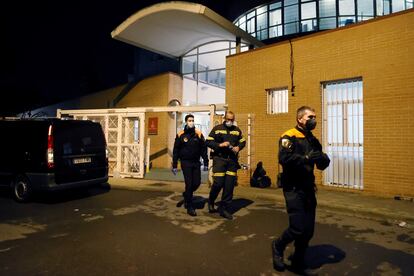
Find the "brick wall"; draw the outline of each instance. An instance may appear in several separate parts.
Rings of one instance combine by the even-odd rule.
[[[257,161],[262,160],[265,168],[274,182],[276,178],[277,164],[278,139],[284,131],[295,126],[295,111],[299,106],[310,105],[316,109],[319,120],[319,125],[314,132],[317,137],[321,137],[321,121],[322,113],[321,82],[358,77],[363,78],[364,131],[364,192],[385,196],[401,195],[414,196],[414,173],[411,167],[414,160],[414,151],[411,147],[414,137],[414,120],[410,118],[414,110],[414,30],[412,26],[414,21],[413,9],[357,24],[292,40],[294,67],[295,96],[291,96],[290,63],[291,45],[287,42],[283,42],[233,56],[227,57],[226,101],[231,111],[242,114],[250,113],[254,115],[254,140],[252,158]],[[266,89],[289,86],[289,114],[270,115],[266,114]],[[317,173],[317,184],[322,185],[321,174]]]
[[[86,108],[90,109],[97,108],[110,108],[112,104],[113,101],[126,85],[125,83],[124,85],[120,85],[106,90],[84,96],[79,98],[80,106],[80,108]]]
[[[145,79],[140,82],[118,103],[117,108],[124,107],[140,107],[163,106],[167,106],[168,102],[173,98],[178,98],[180,101],[180,87],[182,87],[182,80],[180,76],[172,73],[165,73]],[[151,155],[157,153],[162,152],[166,149],[168,151],[152,161],[152,166],[159,168],[166,168],[170,167],[171,161],[171,151],[172,143],[175,133],[171,133],[171,119],[166,112],[158,113],[152,113],[150,112],[145,114],[146,118],[145,135],[145,143],[149,137],[151,141]],[[150,117],[158,117],[158,135],[148,135],[148,122]]]

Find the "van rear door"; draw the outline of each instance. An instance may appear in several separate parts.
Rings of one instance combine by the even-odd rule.
[[[106,144],[102,129],[100,124],[89,121],[71,120],[64,120],[60,121],[54,121],[52,127],[55,177],[56,184],[67,183],[95,179],[107,176]]]

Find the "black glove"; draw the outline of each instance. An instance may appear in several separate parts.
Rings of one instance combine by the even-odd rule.
[[[317,139],[317,138],[312,135],[312,136],[308,138],[309,141],[312,146],[312,148],[316,150],[317,151],[321,151],[322,153],[322,146],[318,140]]]
[[[305,162],[306,160],[307,164],[313,166],[315,163],[319,170],[323,170],[327,168],[329,166],[330,162],[330,160],[328,156],[324,153],[320,151],[315,151],[311,150],[308,154],[305,155]]]
[[[320,170],[324,170],[329,166],[330,162],[330,160],[327,154],[323,153],[321,153],[321,156],[319,158],[317,162],[315,162],[318,169]]]
[[[316,163],[317,161],[323,157],[323,153],[320,151],[314,151],[312,150],[304,157],[311,161]]]
[[[313,151],[313,150],[309,152],[305,157],[305,159],[307,155],[308,160],[316,165],[319,170],[323,170],[327,168],[329,166],[330,162],[328,155],[320,151]]]

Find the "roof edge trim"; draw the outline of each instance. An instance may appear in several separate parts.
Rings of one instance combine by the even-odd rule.
[[[119,34],[125,30],[128,26],[146,16],[154,13],[163,11],[168,10],[175,10],[186,11],[198,14],[203,14],[206,7],[200,4],[181,1],[172,1],[170,2],[158,3],[142,9],[138,11],[129,17],[124,21],[114,30],[111,33],[112,38],[115,38]]]

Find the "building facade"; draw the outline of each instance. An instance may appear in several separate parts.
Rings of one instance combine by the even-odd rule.
[[[111,33],[114,38],[175,59],[180,62],[181,74],[171,73],[160,74],[104,92],[101,99],[98,93],[81,99],[75,108],[89,108],[167,106],[172,100],[184,106],[227,104],[229,109],[235,112],[240,127],[248,139],[248,148],[240,154],[244,169],[239,171],[239,185],[249,185],[249,179],[258,161],[262,161],[274,186],[279,169],[277,157],[279,136],[286,130],[295,126],[295,113],[298,106],[309,105],[317,110],[318,126],[315,132],[332,160],[330,167],[325,172],[317,174],[317,183],[320,187],[362,192],[384,196],[414,196],[414,175],[410,169],[414,154],[409,145],[414,139],[414,124],[408,119],[414,107],[413,89],[414,57],[414,13],[411,2],[406,0],[368,1],[328,0],[310,1],[286,0],[270,2],[245,12],[234,21],[234,25],[202,5],[182,2],[161,3],[137,12]],[[177,128],[182,128],[182,115],[172,119],[170,114],[146,114],[158,119],[158,134],[150,134],[146,124],[145,140],[150,136],[154,167],[170,168],[172,142]],[[195,118],[205,135],[210,130],[209,114],[200,112]],[[176,68],[171,60],[160,62]],[[158,37],[150,36],[155,29]],[[164,22],[158,22],[161,14]],[[264,46],[261,40],[269,44]]]
[[[412,172],[413,150],[409,147],[414,138],[414,124],[408,119],[414,110],[414,80],[412,76],[414,72],[414,31],[411,26],[414,21],[413,9],[401,13],[338,29],[278,43],[227,58],[227,94],[226,101],[230,109],[238,113],[251,113],[255,115],[254,136],[254,161],[262,161],[272,178],[276,176],[278,168],[277,164],[278,140],[284,131],[295,126],[295,113],[298,106],[309,105],[316,109],[318,124],[315,133],[330,156],[332,162],[326,172],[318,174],[317,181],[321,187],[334,187],[386,196],[400,195],[413,196],[414,173]]]

